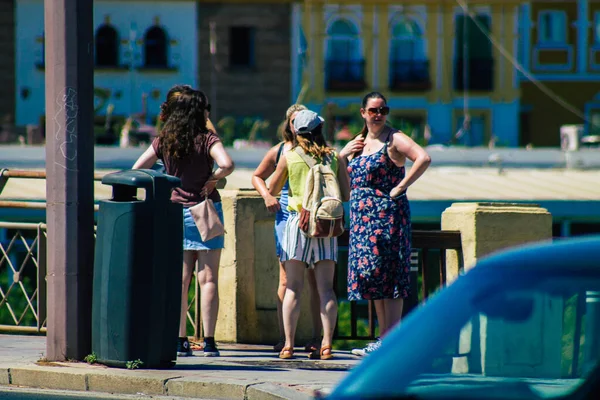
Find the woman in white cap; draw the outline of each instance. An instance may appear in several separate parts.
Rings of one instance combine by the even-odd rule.
[[[345,160],[339,160],[333,148],[328,146],[323,136],[323,119],[310,110],[302,110],[295,116],[293,124],[296,134],[292,149],[282,156],[272,179],[270,192],[273,196],[280,192],[287,180],[289,185],[288,209],[290,213],[283,238],[281,259],[284,263],[287,276],[287,287],[283,302],[283,316],[285,335],[285,346],[278,356],[283,359],[293,358],[295,333],[300,310],[300,297],[303,289],[305,268],[314,267],[317,288],[320,298],[320,311],[323,328],[323,337],[320,349],[310,353],[310,358],[330,359],[333,357],[331,345],[337,316],[337,301],[333,288],[335,267],[337,260],[337,238],[313,238],[304,235],[299,226],[299,221],[306,182],[310,169],[300,153],[302,152],[318,162],[327,160],[332,170],[336,173],[343,201],[347,201],[349,196],[349,178],[346,168]]]

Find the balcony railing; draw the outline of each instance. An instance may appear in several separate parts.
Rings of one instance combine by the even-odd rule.
[[[457,91],[469,90],[476,91],[492,91],[494,86],[494,60],[491,58],[472,58],[467,60],[459,59],[455,61],[454,78],[454,86]],[[466,80],[465,77],[465,66],[466,68]]]
[[[325,82],[327,90],[336,91],[350,91],[363,90],[366,88],[365,73],[365,60],[326,60]]]
[[[426,91],[431,89],[431,83],[429,71],[429,60],[403,60],[401,61],[392,61],[390,64],[390,89],[400,91]]]

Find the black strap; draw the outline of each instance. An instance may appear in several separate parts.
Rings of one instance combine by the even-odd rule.
[[[389,128],[389,131],[385,142],[386,146],[388,146],[390,142],[390,138],[392,137],[395,132],[392,128]]]
[[[282,142],[279,147],[276,158],[275,164],[275,168],[276,168],[283,152],[284,147],[285,143],[286,142]]]

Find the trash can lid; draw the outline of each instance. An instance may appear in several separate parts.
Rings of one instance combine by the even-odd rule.
[[[158,171],[143,169],[139,169],[137,170],[126,170],[108,174],[102,178],[102,183],[108,185],[124,185],[133,187],[151,189],[154,185],[156,180],[164,180],[172,187],[180,186],[180,179],[176,177],[164,174]]]

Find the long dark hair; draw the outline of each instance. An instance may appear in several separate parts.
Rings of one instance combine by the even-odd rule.
[[[202,91],[189,89],[174,98],[168,108],[169,116],[159,135],[159,145],[161,153],[165,156],[172,157],[176,159],[183,159],[192,154],[195,150],[196,138],[200,135],[208,133],[206,117],[204,111],[210,108],[207,96]]]
[[[173,109],[171,109],[175,99],[184,92],[192,90],[191,86],[187,85],[174,85],[168,92],[165,100],[160,106],[160,111],[159,118],[163,123],[167,121]]]
[[[368,93],[364,96],[362,100],[361,107],[362,109],[366,109],[367,104],[370,99],[382,99],[386,104],[387,106],[387,101],[384,95],[379,92],[373,92]],[[358,136],[362,135],[365,139],[368,132],[368,128],[366,122],[367,121],[364,121],[364,125],[362,129],[357,136]]]

